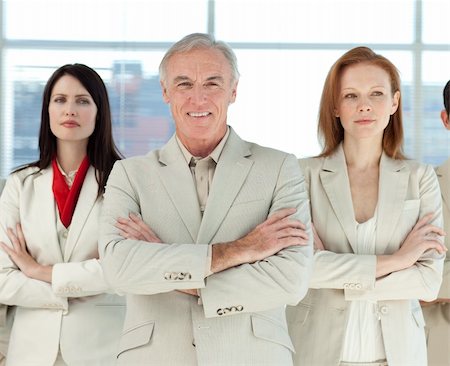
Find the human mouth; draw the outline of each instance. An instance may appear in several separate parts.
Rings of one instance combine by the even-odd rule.
[[[191,117],[199,118],[204,117],[206,117],[210,115],[212,113],[208,112],[188,112],[187,114]]]
[[[361,120],[357,120],[354,122],[361,125],[365,125],[373,123],[376,120],[370,119],[359,119]]]
[[[70,128],[79,127],[79,125],[76,121],[72,120],[66,120],[68,121],[64,121],[61,125],[65,127]]]

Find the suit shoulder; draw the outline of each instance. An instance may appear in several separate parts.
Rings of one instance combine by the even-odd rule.
[[[321,168],[323,164],[323,158],[313,157],[310,157],[306,158],[302,158],[298,160],[300,166],[302,170],[307,171],[313,171],[317,170]]]
[[[23,182],[27,180],[33,180],[40,175],[41,170],[37,167],[28,167],[12,173],[11,173],[9,177],[6,179],[21,182]],[[45,168],[44,170],[41,171],[45,171]]]
[[[404,162],[408,167],[411,172],[411,173],[416,174],[420,177],[426,175],[434,175],[435,171],[432,165],[424,163],[414,160],[404,160]]]
[[[255,143],[249,143],[249,147],[252,154],[251,159],[255,161],[260,161],[267,165],[281,165],[287,160],[296,161],[296,157],[292,154],[287,152],[272,148],[259,145]]]
[[[119,165],[123,167],[123,169],[127,170],[142,169],[145,165],[148,169],[148,166],[153,164],[153,163],[158,161],[158,150],[154,150],[145,155],[135,156],[116,161],[115,165],[119,166]]]

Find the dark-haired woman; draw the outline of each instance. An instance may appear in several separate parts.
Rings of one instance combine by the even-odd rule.
[[[113,142],[110,108],[106,88],[100,77],[93,69],[81,64],[64,65],[54,72],[48,81],[44,90],[39,139],[39,160],[16,170],[9,177],[0,200],[0,302],[16,307],[7,356],[7,365],[112,365],[122,325],[124,311],[122,299],[116,295],[110,294],[98,260],[97,241],[98,218],[105,184],[114,163],[121,157]]]
[[[315,246],[314,269],[308,293],[298,306],[287,308],[289,330],[296,350],[295,365],[334,366],[355,365],[426,366],[426,349],[423,317],[418,299],[431,300],[437,296],[440,287],[445,248],[442,242],[442,209],[438,182],[432,167],[405,159],[402,153],[403,138],[399,76],[395,66],[386,58],[365,47],[357,47],[347,52],[332,66],[324,85],[319,116],[319,129],[324,145],[321,156],[300,161],[310,195]]]

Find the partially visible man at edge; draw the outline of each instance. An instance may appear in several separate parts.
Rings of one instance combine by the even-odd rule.
[[[423,313],[426,321],[426,325],[428,356],[428,362],[429,366],[450,366],[450,253],[447,251],[443,274],[443,280],[439,294],[437,299],[430,303],[422,302]],[[449,159],[436,169],[442,196],[444,223],[444,230],[447,234],[445,237],[445,245],[450,250],[450,159]],[[443,90],[444,108],[441,112],[441,117],[444,127],[450,131],[450,79]]]
[[[235,101],[239,76],[235,54],[224,42],[216,41],[209,35],[196,33],[187,36],[172,46],[165,55],[159,68],[164,102],[169,103],[177,132],[165,146],[142,157],[131,158],[115,165],[107,185],[101,223],[100,254],[107,279],[116,291],[127,295],[127,313],[117,362],[121,365],[292,365],[293,347],[287,331],[284,305],[297,303],[307,292],[312,260],[312,239],[308,198],[296,158],[292,155],[241,140],[233,129],[227,125],[227,107]]]

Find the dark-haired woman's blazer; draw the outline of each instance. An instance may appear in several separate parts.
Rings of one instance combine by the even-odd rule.
[[[434,251],[427,252],[411,267],[376,279],[376,255],[354,255],[354,249],[357,244],[355,220],[344,152],[341,145],[332,156],[325,158],[313,158],[300,161],[310,196],[313,223],[327,250],[316,252],[310,288],[305,298],[295,307],[287,307],[289,329],[296,351],[294,365],[336,366],[340,364],[348,318],[349,300],[376,300],[380,319],[388,366],[426,366],[426,348],[423,316],[418,299],[430,301],[437,297],[442,278],[443,256]],[[442,207],[438,181],[432,167],[408,160],[394,160],[383,154],[381,158],[377,215],[376,254],[390,254],[396,252],[419,218],[430,212],[437,213],[431,223],[442,228]]]
[[[10,176],[0,199],[0,241],[10,243],[5,231],[9,227],[15,228],[16,223],[21,222],[29,253],[42,265],[53,265],[52,284],[27,277],[18,269],[5,252],[0,251],[0,303],[17,306],[12,328],[7,358],[7,365],[51,365],[55,362],[59,349],[67,365],[113,365],[124,316],[124,302],[121,297],[107,293],[109,288],[104,279],[102,270],[98,260],[98,219],[103,200],[97,197],[98,185],[96,181],[94,168],[90,167],[85,178],[71,224],[68,230],[58,233],[54,198],[52,190],[53,173],[51,169],[45,169],[39,172],[34,168],[28,168]],[[61,249],[59,239],[60,235],[67,236],[64,252]]]

